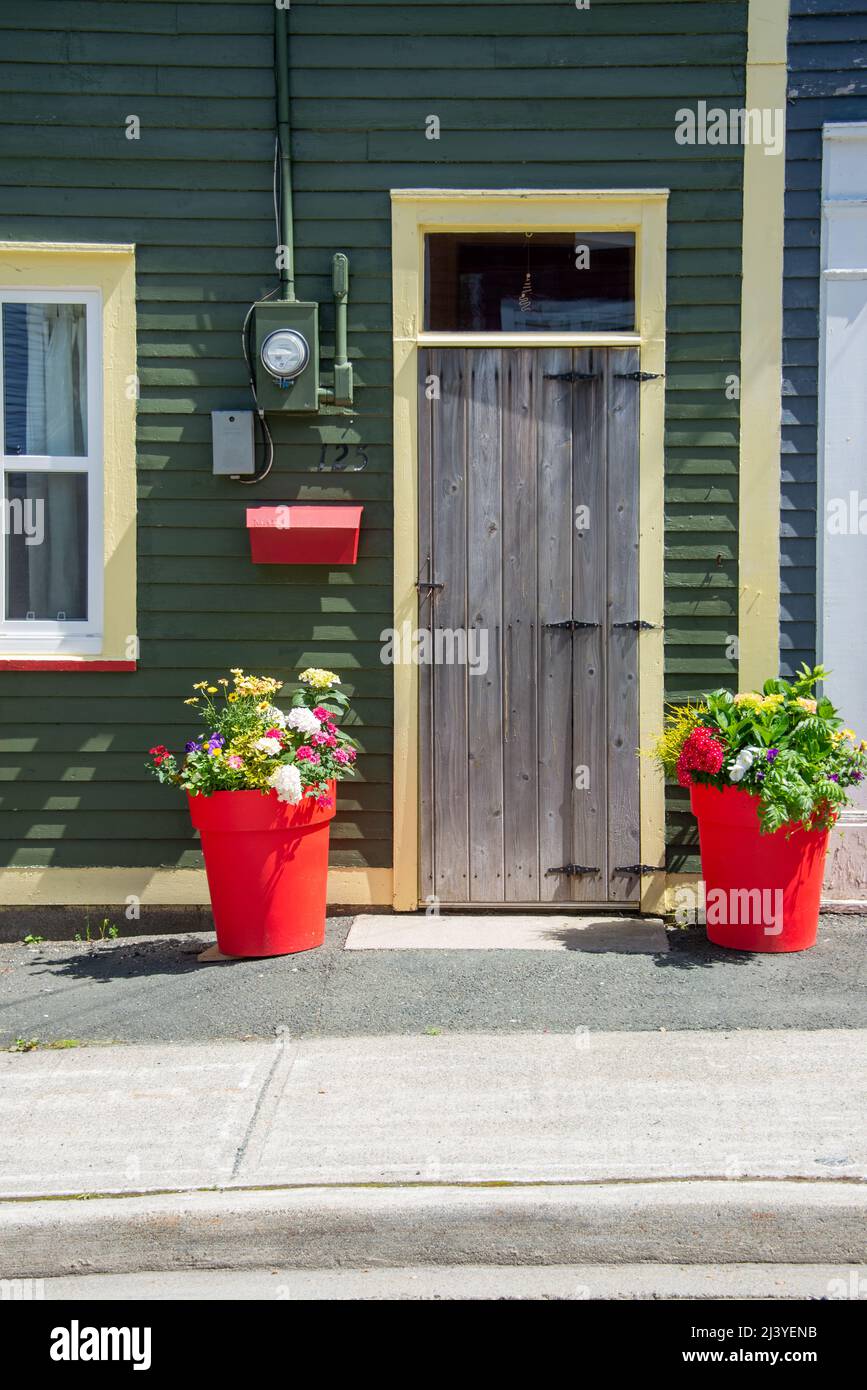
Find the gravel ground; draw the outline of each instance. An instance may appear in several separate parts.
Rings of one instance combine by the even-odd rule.
[[[324,948],[296,956],[213,965],[198,965],[195,955],[215,938],[206,934],[129,938],[92,946],[61,942],[0,945],[0,1046],[18,1039],[140,1042],[265,1037],[284,1027],[295,1037],[440,1032],[623,1030],[867,1028],[864,953],[866,917],[830,914],[823,919],[816,948],[792,955],[742,955],[708,945],[702,928],[672,929],[670,953],[650,956],[609,953],[509,951],[343,951],[351,918],[331,918]]]

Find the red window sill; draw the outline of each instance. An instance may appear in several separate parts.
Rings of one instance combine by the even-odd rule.
[[[137,670],[137,661],[115,660],[101,661],[69,660],[44,658],[0,659],[0,670],[23,671],[56,671],[69,672],[74,671],[107,672],[130,672]]]

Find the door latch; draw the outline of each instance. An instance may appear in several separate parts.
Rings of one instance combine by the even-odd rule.
[[[644,620],[632,620],[630,621],[616,622],[611,625],[616,629],[624,629],[636,631],[653,630],[658,630],[659,625],[652,624]]]
[[[650,373],[638,371],[623,373],[614,373],[615,378],[639,382],[644,382],[664,378],[664,373]]]
[[[664,871],[662,867],[642,864],[634,864],[636,865],[618,866],[612,872],[619,874],[633,876],[640,876]]]
[[[595,629],[599,628],[600,624],[596,622],[590,622],[572,619],[544,624],[546,629],[554,629],[574,631],[581,630]]]
[[[443,589],[444,585],[442,582],[416,581],[416,587],[420,594],[423,590],[426,597],[432,593]]]
[[[598,874],[601,871],[597,868],[573,864],[569,864],[564,866],[548,869],[545,876],[560,875],[572,877],[577,876]]]
[[[593,380],[599,379],[601,373],[593,372],[573,370],[561,373],[544,373],[545,379],[573,382]]]

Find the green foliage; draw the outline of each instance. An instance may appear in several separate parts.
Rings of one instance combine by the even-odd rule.
[[[696,726],[707,728],[725,747],[723,766],[718,774],[691,770],[681,784],[702,783],[720,787],[735,786],[758,797],[761,826],[765,833],[801,824],[813,829],[832,825],[848,800],[851,788],[863,779],[867,763],[867,745],[842,727],[842,720],[828,696],[815,696],[815,687],[828,676],[822,665],[811,669],[804,665],[791,683],[776,677],[765,682],[762,692],[734,694],[724,688],[707,693],[699,705],[674,706],[666,716],[666,727],[650,751],[669,777],[673,776],[685,741]]]
[[[84,935],[77,931],[74,936],[74,941],[79,944],[99,941],[114,940],[119,936],[119,929],[106,916],[97,927],[95,934],[91,926],[89,916],[86,916],[85,923]]]

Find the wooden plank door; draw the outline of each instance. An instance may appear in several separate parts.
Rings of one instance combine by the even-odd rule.
[[[638,630],[620,625],[638,620],[638,384],[627,377],[639,364],[634,350],[527,349],[434,349],[420,352],[419,422],[420,566],[419,629],[430,637],[420,660],[421,896],[447,904],[531,905],[636,903],[639,894],[638,853]]]

